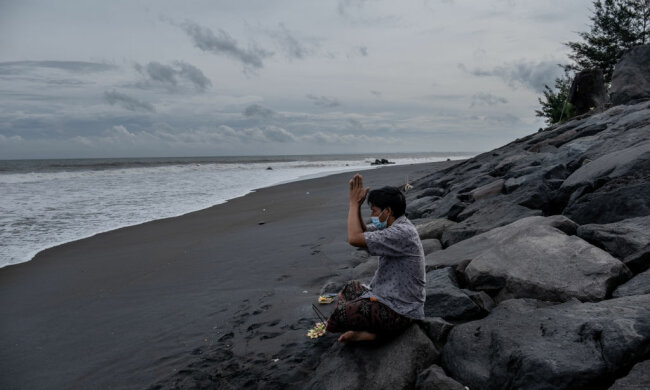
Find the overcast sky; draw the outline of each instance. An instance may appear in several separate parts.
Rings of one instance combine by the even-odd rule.
[[[591,0],[445,0],[381,1],[369,0],[231,1],[201,0],[103,1],[77,0],[0,0],[0,159],[19,158],[229,155],[451,151],[486,151],[543,128],[545,122],[534,115],[544,84],[551,84],[562,71],[556,64],[568,62],[563,42],[578,39],[577,32],[588,30]]]

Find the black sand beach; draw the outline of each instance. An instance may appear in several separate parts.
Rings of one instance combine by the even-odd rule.
[[[346,243],[347,184],[352,172],[269,187],[205,210],[109,232],[43,251],[29,262],[0,269],[0,389],[199,387],[207,375],[222,375],[221,383],[234,386],[278,384],[302,374],[297,368],[308,360],[316,343],[333,343],[334,337],[312,341],[304,335],[317,319],[311,308],[323,283],[343,269],[354,266],[354,249]],[[412,180],[454,163],[436,163],[386,167],[362,172],[368,186],[402,185],[407,175]]]

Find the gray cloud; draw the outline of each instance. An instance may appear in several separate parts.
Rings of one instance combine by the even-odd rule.
[[[268,119],[272,117],[276,114],[273,110],[262,106],[258,104],[254,104],[244,108],[243,115],[250,118],[264,119]]]
[[[533,62],[520,60],[520,61],[506,64],[489,69],[479,69],[469,70],[464,64],[459,64],[459,68],[475,76],[482,77],[487,77],[492,76],[501,78],[513,87],[522,86],[541,93],[544,89],[544,85],[553,83],[554,79],[562,74],[562,69],[556,62],[550,61]]]
[[[105,100],[111,105],[118,105],[121,107],[131,111],[138,111],[155,112],[155,109],[153,105],[147,102],[142,101],[125,94],[114,91],[105,91],[104,96]]]
[[[216,36],[210,28],[203,27],[191,21],[186,21],[179,26],[192,38],[196,47],[202,50],[216,54],[224,54],[241,62],[246,67],[250,67],[259,69],[263,67],[263,60],[273,54],[258,47],[254,46],[245,49],[239,46],[238,42],[225,31],[221,29],[218,30]]]
[[[306,97],[312,101],[316,106],[323,107],[331,108],[335,107],[340,106],[340,102],[337,99],[324,96],[315,96],[311,94],[306,95]]]
[[[472,96],[472,100],[471,107],[482,105],[493,106],[501,103],[504,104],[508,102],[507,98],[500,97],[486,92],[482,92]]]
[[[371,90],[370,93],[377,97],[381,97],[382,96],[382,92],[380,91],[375,90]]]
[[[313,44],[308,46],[296,38],[294,34],[289,31],[283,23],[280,23],[278,30],[268,32],[271,37],[273,37],[280,46],[282,50],[289,59],[303,59],[314,52]]]
[[[205,76],[201,70],[194,66],[184,62],[178,61],[174,63],[180,68],[179,76],[186,78],[195,85],[195,87],[201,90],[205,90],[207,87],[212,85],[211,81]]]
[[[359,53],[363,56],[365,57],[368,56],[368,50],[366,46],[360,46],[358,49]]]
[[[14,61],[12,62],[0,62],[0,74],[19,74],[30,69],[37,68],[52,68],[77,73],[83,73],[104,72],[118,68],[114,65],[103,63],[76,61]]]
[[[193,85],[196,90],[205,91],[208,87],[212,85],[211,81],[206,77],[200,69],[190,64],[181,61],[177,61],[170,65],[166,65],[156,62],[151,62],[144,66],[136,63],[134,66],[137,71],[147,78],[146,83],[140,83],[136,86],[143,87],[149,87],[156,84],[164,85],[173,88],[177,86],[179,79],[187,81]]]

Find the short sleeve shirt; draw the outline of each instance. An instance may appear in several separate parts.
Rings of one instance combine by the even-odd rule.
[[[420,239],[415,227],[405,216],[401,216],[385,229],[377,230],[371,225],[364,234],[369,253],[375,256],[379,256],[378,268],[370,284],[368,291],[363,294],[362,298],[375,298],[397,313],[409,318],[424,319],[425,285],[425,274],[424,253]]]

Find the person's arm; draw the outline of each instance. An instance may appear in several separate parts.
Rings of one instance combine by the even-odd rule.
[[[366,225],[364,221],[362,216],[361,209],[362,204],[359,205],[359,209],[358,216],[359,222],[363,231],[364,232],[366,232],[368,230]]]
[[[350,201],[348,219],[348,240],[351,245],[358,247],[367,247],[363,232],[367,229],[361,217],[361,207],[367,195],[369,188],[363,188],[363,184],[362,175],[356,174],[350,182],[350,194],[349,192]]]

